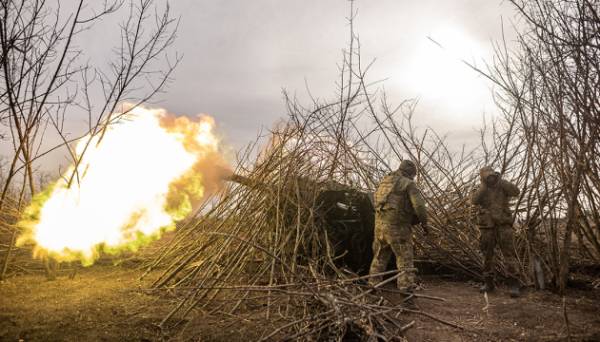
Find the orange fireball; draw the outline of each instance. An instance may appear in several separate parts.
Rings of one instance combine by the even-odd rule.
[[[60,260],[80,260],[89,265],[97,258],[98,250],[116,251],[127,249],[136,249],[140,244],[160,236],[161,231],[173,228],[176,221],[183,219],[204,196],[207,181],[212,182],[207,186],[214,188],[217,181],[210,169],[224,166],[218,150],[219,141],[214,133],[214,120],[206,116],[192,120],[186,117],[175,117],[160,109],[148,109],[137,106],[109,127],[99,144],[97,136],[88,136],[80,141],[75,150],[82,160],[77,167],[78,180],[69,187],[67,179],[74,173],[76,167],[71,167],[52,187],[34,199],[20,224],[25,230],[18,243],[33,242],[41,250]]]

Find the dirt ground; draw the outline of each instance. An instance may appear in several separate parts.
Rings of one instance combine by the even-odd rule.
[[[63,275],[54,281],[46,281],[44,275],[27,275],[10,278],[0,284],[0,341],[157,341],[170,338],[156,326],[175,304],[171,300],[150,295],[140,289],[148,285],[137,280],[141,272],[127,268],[108,266],[96,266],[80,271],[73,280]],[[561,297],[549,292],[527,291],[521,299],[511,299],[501,287],[497,294],[489,295],[487,309],[484,296],[478,293],[475,283],[450,281],[428,276],[424,281],[425,287],[419,294],[445,298],[445,302],[420,299],[416,303],[422,311],[465,328],[461,329],[442,324],[422,315],[410,314],[407,318],[415,320],[415,325],[407,333],[408,341],[567,341],[567,334]],[[600,341],[600,290],[571,290],[565,300],[572,341]],[[206,318],[191,320],[185,329],[189,331],[179,337],[184,340],[215,341],[255,340],[259,335],[251,327],[235,324],[224,325]],[[391,293],[387,298],[394,302],[400,300]]]
[[[429,318],[412,314],[417,325],[406,333],[409,341],[567,341],[567,328],[565,323],[562,297],[548,291],[525,290],[522,297],[514,299],[508,295],[508,289],[501,287],[486,298],[478,292],[479,283],[450,281],[428,276],[424,281],[424,290],[417,293],[432,296],[443,297],[446,301],[442,303],[420,298],[417,303],[419,309],[432,315],[465,328],[462,330],[439,323]],[[571,337],[571,341],[600,341],[600,290],[572,290],[567,293],[565,303]]]

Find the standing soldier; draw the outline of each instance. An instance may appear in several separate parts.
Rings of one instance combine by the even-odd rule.
[[[416,167],[414,163],[408,160],[403,160],[400,165],[399,169],[385,176],[381,182],[375,194],[375,235],[373,245],[374,255],[370,270],[371,276],[385,271],[391,256],[395,254],[397,269],[403,272],[397,279],[397,285],[399,290],[410,292],[415,289],[415,270],[413,260],[412,225],[421,223],[425,233],[428,234],[427,213],[424,200],[419,190],[413,180],[416,174]],[[370,283],[375,284],[380,281],[380,277],[372,277]]]
[[[480,169],[481,184],[475,189],[472,199],[472,204],[478,206],[477,219],[481,234],[480,246],[484,259],[483,270],[484,284],[481,288],[481,292],[491,292],[495,290],[494,277],[494,249],[497,244],[505,259],[509,276],[509,289],[511,297],[518,297],[520,293],[520,285],[517,276],[517,263],[514,245],[514,239],[512,223],[512,215],[509,205],[510,198],[518,196],[520,191],[514,184],[501,178],[499,173],[488,166]]]

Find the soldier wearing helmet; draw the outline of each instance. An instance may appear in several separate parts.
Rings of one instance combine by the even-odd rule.
[[[413,180],[417,171],[414,162],[407,160],[402,160],[399,169],[385,176],[377,188],[375,195],[375,235],[373,245],[374,255],[369,274],[374,275],[384,272],[392,255],[395,256],[398,270],[402,272],[397,279],[398,289],[409,292],[415,288],[415,271],[413,259],[412,226],[421,222],[424,230],[428,234],[427,213],[424,200],[418,188]],[[380,277],[372,277],[370,283],[375,284],[380,281]]]
[[[481,183],[475,190],[472,197],[472,204],[477,207],[477,223],[481,231],[480,246],[484,259],[483,269],[484,279],[484,284],[481,289],[482,292],[490,292],[495,290],[494,277],[494,250],[497,245],[504,256],[509,276],[510,297],[516,297],[520,295],[520,286],[517,276],[517,263],[514,245],[513,222],[512,214],[509,205],[510,198],[518,196],[520,191],[514,184],[501,178],[500,174],[488,166],[480,169],[480,177]]]

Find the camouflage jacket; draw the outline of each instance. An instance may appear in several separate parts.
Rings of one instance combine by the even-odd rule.
[[[413,180],[397,172],[392,172],[384,177],[379,185],[375,194],[375,208],[377,212],[384,212],[392,217],[400,223],[405,223],[416,224],[421,223],[426,224],[428,219],[425,202],[419,190]]]
[[[503,225],[512,224],[512,213],[509,206],[509,202],[512,197],[518,196],[520,192],[517,186],[506,180],[500,179],[496,185],[492,187],[486,185],[484,180],[487,175],[481,174],[482,182],[473,192],[471,200],[472,204],[477,206],[477,222],[480,227],[485,228],[490,228],[499,225]]]

